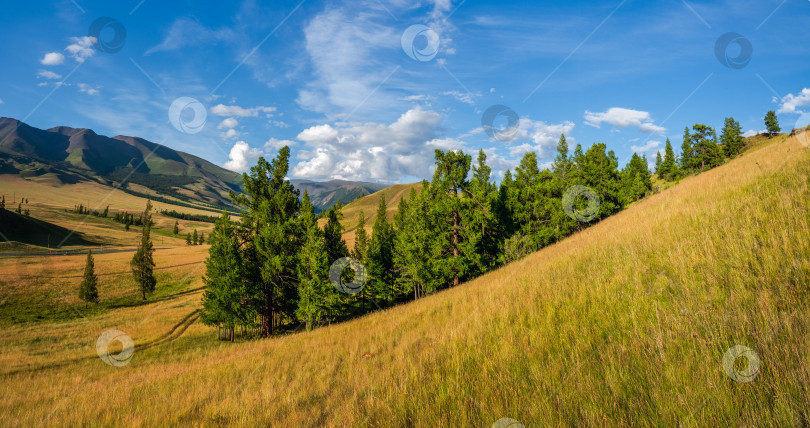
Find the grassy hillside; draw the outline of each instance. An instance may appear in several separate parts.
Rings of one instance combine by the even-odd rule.
[[[199,299],[200,281],[199,265],[178,266],[201,259],[199,246],[158,254],[158,265],[173,265],[157,285],[171,290],[163,300],[55,322],[45,321],[8,325],[0,339],[0,378],[6,386],[0,393],[0,408],[6,419],[24,425],[76,425],[91,421],[103,425],[438,426],[487,426],[506,416],[530,426],[596,425],[785,426],[810,424],[810,355],[810,312],[806,305],[810,279],[810,151],[793,138],[782,136],[760,143],[739,159],[681,182],[580,233],[478,279],[417,301],[338,325],[262,341],[231,344],[215,341],[216,331],[193,322]],[[49,287],[59,304],[83,312],[75,296],[78,279],[44,282],[9,259],[0,259],[0,272],[4,273],[0,294],[12,302],[22,286],[17,271],[26,272],[26,287]],[[133,359],[124,368],[107,365],[96,356],[96,338],[111,327],[131,335],[137,346]],[[725,352],[736,344],[752,348],[762,361],[758,376],[748,383],[735,382],[725,373],[722,363]],[[111,272],[126,270],[127,255],[101,255],[96,264]],[[81,257],[70,257],[46,270],[74,274],[81,271]],[[102,280],[101,296],[131,293],[112,276]],[[368,201],[366,215],[372,214],[377,203]]]

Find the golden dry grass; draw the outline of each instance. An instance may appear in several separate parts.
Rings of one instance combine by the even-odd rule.
[[[214,341],[214,331],[195,323],[178,339],[141,351],[124,367],[112,367],[93,357],[96,337],[111,326],[130,334],[137,344],[151,342],[167,332],[195,308],[197,295],[182,295],[162,302],[108,312],[97,317],[52,324],[28,324],[11,327],[2,340],[3,359],[0,407],[8,424],[27,426],[37,424],[53,425],[428,426],[488,426],[502,417],[515,418],[528,426],[599,425],[687,426],[800,425],[810,424],[808,308],[805,304],[810,280],[810,152],[793,138],[778,137],[748,151],[743,157],[674,186],[574,236],[473,281],[410,304],[374,313],[350,322],[268,340],[227,344]],[[763,363],[757,377],[750,383],[734,382],[721,365],[727,348],[739,344],[753,348]],[[49,364],[84,354],[90,358],[34,371],[14,371],[20,364]]]

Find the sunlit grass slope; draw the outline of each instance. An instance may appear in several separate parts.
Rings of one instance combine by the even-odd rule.
[[[114,327],[131,334],[136,344],[149,343],[167,332],[194,307],[180,298],[53,325],[25,324],[4,332],[0,409],[7,424],[48,425],[442,426],[487,426],[506,416],[530,426],[678,426],[785,426],[809,424],[810,312],[807,307],[810,268],[810,150],[783,135],[750,150],[743,157],[674,186],[585,231],[473,281],[415,302],[342,324],[264,341],[224,344],[214,340],[215,332],[195,324],[176,340],[136,352],[130,364],[118,369],[95,358],[95,340],[104,329]],[[723,355],[735,344],[753,348],[761,361],[760,372],[750,383],[735,382],[723,371]],[[14,372],[20,366],[78,357],[89,357],[50,368]]]

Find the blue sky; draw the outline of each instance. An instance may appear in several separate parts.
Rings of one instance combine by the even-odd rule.
[[[507,168],[514,168],[524,151],[534,150],[543,164],[551,161],[559,134],[564,131],[571,145],[605,142],[625,164],[634,150],[652,158],[668,136],[679,148],[684,126],[700,122],[720,129],[726,116],[734,116],[748,132],[762,131],[764,112],[776,109],[783,129],[790,129],[810,106],[810,1],[794,0],[724,1],[602,1],[594,2],[402,0],[230,2],[133,0],[110,2],[76,1],[17,3],[0,16],[3,65],[0,69],[0,116],[13,117],[43,129],[59,125],[92,128],[102,135],[135,135],[243,172],[260,155],[273,156],[284,143],[292,147],[291,177],[319,179],[337,178],[389,182],[409,182],[431,176],[434,149],[461,149],[473,153],[483,147],[498,179]],[[493,105],[503,105],[520,118],[515,129],[503,131],[508,116],[497,115],[488,134],[481,117]],[[720,38],[731,31],[739,36]]]

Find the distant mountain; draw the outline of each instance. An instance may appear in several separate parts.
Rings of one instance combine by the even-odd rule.
[[[243,192],[241,175],[223,168],[196,156],[174,150],[137,137],[123,136],[108,137],[99,135],[89,129],[60,126],[45,130],[36,128],[12,118],[0,118],[0,174],[18,174],[24,178],[45,180],[54,185],[70,184],[82,181],[93,181],[106,185],[117,187],[126,192],[178,205],[186,205],[198,208],[239,210],[231,202],[228,191]],[[370,194],[387,186],[381,184],[335,180],[326,182],[318,182],[307,180],[292,180],[294,187],[308,191],[315,207],[321,211],[340,201],[347,203],[364,194]]]

